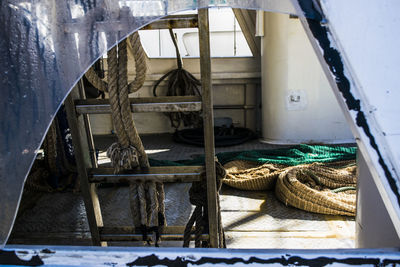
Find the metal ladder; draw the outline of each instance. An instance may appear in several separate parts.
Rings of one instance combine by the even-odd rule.
[[[96,183],[117,183],[122,181],[143,180],[155,180],[165,182],[187,182],[200,181],[202,172],[206,171],[207,183],[207,192],[209,227],[209,234],[203,234],[202,238],[209,241],[211,247],[219,247],[218,240],[218,217],[216,180],[212,93],[208,14],[208,9],[198,9],[198,16],[189,15],[179,17],[171,16],[148,25],[144,29],[159,29],[172,27],[176,28],[199,27],[200,61],[202,96],[158,97],[130,98],[131,107],[133,112],[168,112],[199,111],[203,112],[205,147],[205,166],[165,167],[152,167],[146,172],[134,172],[122,175],[114,174],[112,168],[98,168],[97,163],[92,133],[88,114],[110,113],[109,99],[96,99],[86,100],[82,80],[77,84],[65,102],[66,109],[72,137],[80,182],[93,244],[98,246],[105,245],[107,241],[142,241],[141,233],[131,226],[111,227],[104,226],[98,197],[96,189]],[[184,226],[166,226],[160,240],[183,240]]]

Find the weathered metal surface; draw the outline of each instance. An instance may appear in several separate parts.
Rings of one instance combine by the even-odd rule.
[[[0,188],[0,245],[4,246],[13,224],[20,200],[24,182],[52,118],[76,82],[95,61],[108,50],[134,31],[162,17],[180,11],[211,6],[223,6],[242,7],[243,3],[231,0],[216,3],[212,1],[169,0],[163,1],[120,1],[120,5],[112,5],[105,1],[63,1],[41,0],[35,1],[5,0],[0,2],[0,44],[0,58],[4,59],[0,65],[0,86],[2,94],[0,109],[0,120],[2,124],[0,136],[0,183],[8,185]],[[251,2],[252,8],[257,8],[295,13],[289,0],[271,1],[255,0]]]
[[[287,207],[276,198],[273,191],[248,191],[238,190],[228,187],[224,187],[222,193],[220,202],[222,213],[222,219],[225,231],[228,248],[277,248],[284,249],[303,248],[307,249],[316,248],[354,248],[355,244],[354,240],[355,236],[355,222],[353,218],[342,216],[333,216],[311,213],[291,207]]]
[[[143,239],[142,230],[131,226],[120,226],[118,227],[103,227],[99,229],[101,238],[104,241],[142,241]],[[163,228],[163,232],[159,234],[162,241],[183,241],[183,235],[185,226],[167,226]],[[206,234],[201,235],[201,239],[205,241],[209,239],[209,234]],[[153,232],[148,232],[149,236]],[[194,240],[194,235],[190,237]]]
[[[206,266],[217,265],[249,265],[256,266],[267,265],[292,266],[296,265],[305,266],[322,266],[331,265],[352,266],[356,265],[379,266],[388,266],[400,264],[400,250],[394,249],[332,250],[243,250],[215,249],[151,248],[115,248],[69,247],[33,246],[10,246],[0,251],[0,263],[13,265],[74,266],[168,266],[187,266],[202,265]]]
[[[163,29],[176,28],[196,28],[198,25],[197,15],[182,15],[178,16],[169,16],[151,23],[141,28],[141,30]],[[128,15],[121,19],[107,22],[95,22],[93,26],[93,30],[99,32],[108,32],[113,31],[116,29],[123,31],[126,31],[128,26],[129,21],[134,18]],[[82,21],[78,21],[64,24],[64,29],[65,33],[77,33],[81,31],[80,27],[82,27]]]
[[[161,19],[145,26],[140,30],[164,29],[168,29],[187,28],[197,28],[198,26],[198,21],[197,14],[192,15],[188,14],[190,15],[181,15],[169,16],[163,19]]]
[[[97,158],[95,146],[92,131],[90,120],[88,114],[84,114],[83,117],[83,121],[84,123],[88,146],[90,158],[91,160],[91,165],[93,168],[97,168]],[[81,79],[78,83],[77,85],[79,90],[79,98],[82,99],[86,99],[86,96],[84,84],[83,80]]]
[[[18,218],[11,237],[11,242],[21,244],[33,244],[76,245],[84,243],[90,246],[90,232],[83,199],[80,194],[69,192],[45,193],[35,204],[35,206],[21,214]],[[99,199],[102,209],[103,220],[105,227],[104,233],[111,233],[106,230],[112,228],[117,229],[117,233],[126,233],[123,228],[132,229],[133,221],[129,205],[129,190],[127,186],[102,187],[98,188]],[[179,231],[187,222],[192,210],[192,206],[189,202],[189,196],[188,192],[190,187],[189,183],[183,183],[179,184],[165,184],[165,192],[166,196],[165,200],[167,224],[172,234],[184,233]],[[181,226],[176,228],[170,226]]]
[[[192,103],[184,102],[179,102],[175,103],[159,103],[137,104],[131,104],[131,108],[133,112],[137,113],[148,112],[186,112],[201,111],[201,102],[190,102]],[[76,110],[78,114],[104,114],[111,113],[110,104],[96,104],[90,105],[86,104],[80,104],[76,106]],[[213,108],[216,109],[255,109],[255,105],[214,105]]]
[[[354,248],[354,220],[350,218],[315,214],[288,207],[281,203],[273,196],[273,192],[261,191],[254,192],[237,190],[229,187],[223,187],[220,197],[222,213],[222,221],[226,229],[227,244],[229,248],[330,248]],[[85,213],[85,209],[82,197],[71,192],[45,194],[36,201],[34,206],[19,216],[10,241],[15,244],[90,245],[90,234]],[[128,186],[111,186],[107,187],[99,186],[98,191],[104,223],[104,232],[108,229],[117,229],[119,233],[125,233],[123,226],[127,226],[128,231],[132,229],[132,220],[129,207],[129,197]],[[187,183],[181,184],[165,183],[166,197],[166,213],[168,226],[181,226],[186,224],[192,211],[188,192],[191,185]],[[151,158],[175,160],[190,158],[203,153],[202,148],[173,143],[170,135],[152,135],[143,137],[143,142]],[[275,148],[278,146],[268,145],[255,140],[238,146],[232,147],[217,148],[217,151],[254,150]],[[103,151],[115,140],[110,137],[95,137],[96,147]],[[108,245],[129,246],[142,246],[142,242],[133,243],[125,241]],[[182,246],[180,242],[174,241],[169,242],[164,241],[159,246]],[[108,168],[101,168],[103,173],[113,174],[113,169]],[[161,169],[165,167],[156,167]]]
[[[143,237],[142,234],[121,234],[116,233],[112,234],[101,234],[101,240],[107,242],[122,242],[139,241],[143,241]],[[182,234],[169,234],[162,233],[160,236],[161,241],[183,241],[184,235]],[[209,240],[209,234],[204,234],[199,238],[203,241],[205,241]],[[195,236],[193,235],[192,235],[190,240],[194,240]]]
[[[65,103],[66,110],[68,121],[70,127],[77,167],[78,175],[79,176],[81,189],[85,204],[87,217],[91,232],[93,245],[100,245],[100,238],[98,230],[98,226],[102,226],[103,222],[98,198],[95,185],[89,183],[86,169],[91,167],[91,161],[89,145],[87,138],[87,133],[79,132],[85,129],[84,119],[82,117],[78,118],[75,112],[74,101],[73,99],[78,97],[78,90],[77,86],[67,99]]]
[[[174,167],[152,167],[145,172],[141,171],[141,172],[132,170],[131,172],[127,172],[119,174],[114,174],[112,169],[110,168],[94,169],[90,171],[89,181],[95,183],[126,183],[134,180],[147,181],[176,182],[189,182],[198,181],[201,179],[201,175],[204,171],[204,167],[200,166],[181,167],[178,166]]]
[[[141,234],[141,229],[138,229],[132,226],[116,226],[112,227],[102,227],[99,229],[101,234],[107,235],[112,234]],[[163,233],[165,234],[169,234],[173,235],[177,234],[181,234],[184,232],[185,226],[167,226],[163,228]]]
[[[219,247],[218,232],[218,210],[216,180],[215,160],[214,129],[214,125],[212,93],[211,68],[210,51],[209,22],[208,13],[208,9],[201,9],[198,11],[199,17],[199,36],[200,58],[201,79],[202,89],[203,118],[204,136],[205,165],[206,169],[207,185],[207,192],[208,214],[209,223],[210,245],[215,248]]]
[[[159,97],[137,98],[130,98],[132,112],[136,113],[145,112],[178,112],[201,111],[202,108],[201,103],[201,98],[188,96],[189,97]],[[111,113],[110,104],[108,99],[91,99],[89,100],[84,100],[76,101],[76,110],[78,114],[100,114]]]
[[[397,50],[400,44],[400,40],[396,35],[392,35],[392,30],[399,25],[398,15],[396,11],[400,3],[396,1],[388,1],[383,5],[377,2],[371,2],[366,5],[361,1],[351,1],[353,7],[358,7],[360,16],[356,18],[345,1],[322,1],[321,6],[324,13],[320,16],[324,23],[300,17],[302,24],[340,105],[371,173],[398,235],[400,236],[400,174],[398,142],[392,143],[400,132],[400,124],[395,122],[399,111],[398,98],[398,55]],[[301,1],[292,0],[294,6],[298,12],[307,13],[307,9],[313,6]],[[365,39],[362,33],[367,31],[371,33]],[[354,37],[354,32],[358,33],[357,37]],[[358,23],[348,23],[350,21]]]

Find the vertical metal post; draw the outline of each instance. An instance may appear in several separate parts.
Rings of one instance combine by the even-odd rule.
[[[96,168],[98,167],[95,146],[93,138],[93,136],[90,123],[89,114],[82,114],[83,119],[85,127],[89,151],[91,162],[92,168]],[[79,93],[80,99],[86,99],[86,95],[83,80],[81,79],[78,83]]]
[[[245,106],[243,110],[244,114],[244,123],[243,123],[245,128],[249,128],[247,124],[247,110],[246,106],[248,105],[247,100],[247,94],[248,88],[247,84],[244,84],[244,106]]]
[[[199,23],[199,35],[200,57],[201,82],[202,86],[203,122],[204,128],[205,158],[205,162],[207,181],[207,192],[209,227],[210,243],[211,247],[219,247],[218,234],[218,224],[217,196],[215,164],[214,132],[213,106],[212,95],[211,70],[210,48],[209,35],[209,30],[208,9],[198,9]]]
[[[76,85],[65,101],[65,106],[73,143],[78,173],[79,174],[81,189],[84,200],[86,212],[91,233],[93,245],[101,246],[100,236],[98,227],[103,226],[103,222],[101,213],[100,206],[95,184],[90,184],[88,179],[87,168],[91,168],[91,158],[89,152],[89,146],[86,134],[84,121],[82,115],[78,118],[75,110],[74,99],[79,98],[79,93]]]

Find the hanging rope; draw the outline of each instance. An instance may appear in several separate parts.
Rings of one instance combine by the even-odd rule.
[[[112,48],[108,53],[107,64],[108,62],[108,84],[98,77],[92,67],[86,74],[86,78],[95,86],[100,90],[109,92],[110,103],[113,123],[118,138],[118,142],[112,144],[107,151],[107,155],[110,159],[116,173],[137,168],[142,169],[146,169],[150,167],[145,150],[134,123],[131,112],[129,98],[129,93],[139,90],[142,86],[145,80],[147,68],[146,65],[146,56],[140,42],[139,34],[136,32],[125,40],[119,43],[117,47]],[[164,194],[163,184],[159,182],[150,182],[138,181],[130,183],[129,189],[130,195],[130,205],[134,226],[142,231],[143,240],[150,243],[147,234],[154,232],[156,236],[154,241],[157,247],[160,237],[160,233],[166,223],[165,217]],[[127,40],[128,40],[135,60],[136,74],[135,80],[128,84],[127,75],[127,66],[128,62],[127,53]]]
[[[108,92],[108,84],[100,78],[94,69],[93,65],[92,67],[88,69],[88,70],[85,74],[85,76],[90,83],[96,88],[101,91],[106,92]]]
[[[181,58],[175,37],[172,29],[169,29],[170,35],[176,49],[177,63],[178,68],[170,71],[161,77],[156,83],[153,88],[153,95],[157,97],[157,89],[160,83],[168,77],[167,96],[182,96],[197,95],[201,95],[201,94],[198,88],[201,84],[194,76],[183,68]],[[175,129],[179,128],[182,122],[184,126],[191,126],[200,127],[202,123],[202,119],[199,112],[167,112],[166,115],[170,118],[171,126],[175,128]]]
[[[33,166],[31,171],[28,176],[25,185],[26,188],[32,191],[41,192],[51,192],[62,191],[71,187],[77,182],[76,178],[77,174],[75,163],[75,159],[73,155],[73,151],[72,147],[69,147],[68,140],[69,129],[66,120],[62,105],[56,116],[50,125],[42,146],[44,154],[42,160],[37,160]]]
[[[141,44],[139,34],[136,32],[128,37],[128,47],[134,56],[135,62],[136,75],[134,80],[129,84],[128,89],[129,87],[129,94],[138,91],[143,85],[146,77],[147,67],[146,58],[146,54]],[[91,84],[99,90],[104,92],[108,92],[108,84],[102,79],[98,76],[93,66],[85,73],[85,76]]]
[[[205,241],[201,242],[201,235],[205,233],[209,233],[208,207],[207,196],[207,184],[205,172],[202,176],[202,180],[197,182],[193,182],[191,187],[189,191],[190,200],[191,204],[195,206],[195,209],[192,214],[185,228],[184,235],[184,240],[183,247],[189,247],[190,240],[192,235],[194,235],[195,245],[196,248],[201,247],[209,247],[209,243]],[[222,185],[222,181],[226,175],[225,169],[222,166],[217,160],[216,162],[217,193],[217,198],[218,230],[218,234],[219,244],[220,248],[226,248],[225,236],[222,224],[220,207],[219,192]]]

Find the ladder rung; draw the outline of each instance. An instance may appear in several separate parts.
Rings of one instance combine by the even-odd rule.
[[[143,238],[141,234],[101,234],[100,237],[102,242],[131,241],[143,241]],[[183,241],[184,235],[182,234],[172,234],[174,235],[168,234],[160,234],[160,239],[163,241]],[[209,235],[207,234],[202,234],[200,240],[203,241],[208,241],[209,239]],[[195,236],[191,234],[191,240],[194,240]]]
[[[141,234],[141,231],[133,226],[119,226],[109,227],[103,226],[105,227],[99,227],[99,230],[100,234],[108,234],[106,235],[115,234]],[[183,234],[184,232],[185,226],[166,226],[164,227],[163,228],[163,234],[167,234],[171,235],[178,234]]]
[[[147,25],[140,29],[142,30],[165,29],[176,28],[197,28],[198,26],[198,18],[197,14],[192,14],[194,15],[183,15],[169,16],[165,18],[156,21],[148,25]]]
[[[155,29],[183,28],[198,28],[198,17],[196,13],[192,15],[186,15],[170,16],[156,21],[148,25],[143,27],[144,30]],[[94,22],[93,26],[92,31],[101,32],[129,31],[129,23],[133,18],[132,14],[127,13],[122,16],[119,20],[110,20],[100,21]],[[64,24],[64,33],[77,33],[82,31],[82,25],[86,24],[85,20],[74,19],[69,22]]]
[[[138,113],[147,112],[178,112],[201,111],[202,107],[201,96],[177,96],[175,97],[154,97],[134,98],[130,98],[132,112]],[[75,100],[76,112],[79,114],[103,114],[110,113],[111,111],[109,99],[89,99],[85,100]]]
[[[173,166],[171,167],[151,167],[146,171],[142,170],[138,171],[134,170],[128,173],[114,174],[114,168],[103,168],[93,169],[89,170],[89,182],[96,183],[126,183],[137,180],[144,181],[171,182],[192,182],[201,180],[201,176],[204,171],[204,166]]]
[[[119,227],[100,227],[99,229],[102,242],[103,241],[142,241],[143,238],[140,230],[136,230],[135,227],[129,226],[121,226]],[[165,226],[162,233],[160,235],[161,240],[166,241],[182,241],[184,236],[183,234],[185,227],[183,226]],[[209,240],[209,234],[201,234],[201,240]],[[194,238],[194,234],[191,237],[192,241]]]

